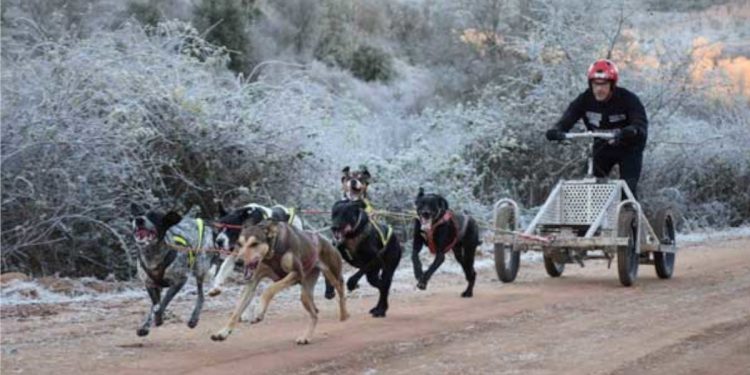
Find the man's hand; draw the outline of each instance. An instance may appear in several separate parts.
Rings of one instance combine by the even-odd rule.
[[[613,137],[609,142],[610,145],[619,145],[623,143],[625,132],[621,129],[617,129],[613,131]]]
[[[546,133],[546,138],[551,141],[560,141],[565,140],[565,132],[555,128],[551,129],[549,129]]]

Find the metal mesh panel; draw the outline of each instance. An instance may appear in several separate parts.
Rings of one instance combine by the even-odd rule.
[[[618,184],[596,184],[564,183],[558,197],[554,197],[547,209],[540,220],[540,224],[567,225],[589,225],[595,220],[602,209],[608,209],[602,224],[603,229],[613,228],[616,224],[616,203],[620,201]],[[617,195],[610,207],[604,207],[613,191]]]

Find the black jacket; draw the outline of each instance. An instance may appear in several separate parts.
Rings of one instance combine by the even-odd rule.
[[[582,119],[587,129],[591,131],[622,129],[623,133],[623,143],[615,146],[608,145],[605,141],[597,139],[596,147],[620,149],[635,149],[642,152],[646,144],[647,136],[648,120],[643,106],[639,98],[631,92],[623,88],[615,87],[612,97],[607,102],[600,102],[596,100],[590,88],[578,96],[569,106],[555,126],[559,130],[567,132],[573,127],[578,120]]]

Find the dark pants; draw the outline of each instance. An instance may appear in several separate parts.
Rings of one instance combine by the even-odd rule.
[[[615,165],[619,165],[620,178],[625,180],[631,191],[637,199],[637,185],[640,178],[643,156],[643,150],[628,148],[603,147],[600,151],[594,153],[594,176],[601,178],[607,177]]]

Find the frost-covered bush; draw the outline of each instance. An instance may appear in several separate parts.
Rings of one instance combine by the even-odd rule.
[[[124,249],[131,249],[128,206],[132,201],[184,212],[194,206],[208,219],[215,214],[215,199],[233,205],[250,202],[296,206],[315,230],[328,226],[328,209],[340,196],[340,168],[365,164],[375,177],[369,191],[376,209],[410,213],[418,187],[446,196],[455,210],[468,210],[486,226],[493,202],[502,197],[515,198],[532,214],[557,180],[585,174],[585,143],[562,146],[545,141],[543,132],[554,124],[569,102],[586,87],[584,73],[590,62],[611,52],[621,69],[621,84],[641,96],[651,121],[640,191],[647,208],[669,200],[682,211],[687,227],[736,225],[748,221],[749,117],[747,97],[715,96],[720,72],[706,74],[707,82],[693,82],[691,43],[678,35],[660,36],[642,32],[626,18],[638,4],[618,3],[600,5],[597,13],[587,12],[586,1],[551,0],[513,3],[500,0],[415,2],[398,0],[309,2],[298,0],[280,3],[238,2],[254,22],[241,28],[257,63],[245,79],[226,68],[237,48],[220,38],[209,44],[191,24],[172,21],[142,28],[128,24],[106,32],[119,23],[86,18],[86,32],[52,38],[44,30],[66,30],[66,18],[43,6],[37,14],[51,14],[48,25],[25,21],[17,7],[3,13],[2,84],[2,268],[41,273],[132,275],[134,262]],[[360,45],[378,46],[387,52],[392,79],[367,81],[352,75],[352,59]],[[401,241],[408,241],[408,221],[386,216],[399,230]],[[191,16],[185,1],[165,0],[159,4],[183,3],[183,15]],[[217,22],[205,21],[198,29],[207,30]]]
[[[133,260],[123,251],[129,248],[128,207],[131,202],[147,202],[155,206],[185,211],[192,206],[201,207],[204,215],[213,215],[214,201],[224,190],[245,185],[257,196],[270,200],[296,189],[288,184],[287,175],[294,175],[306,157],[303,145],[308,135],[304,126],[286,116],[315,117],[316,109],[297,92],[297,83],[272,87],[240,81],[224,68],[228,57],[224,49],[207,44],[189,24],[165,23],[149,34],[131,24],[112,32],[103,31],[68,45],[45,43],[28,54],[3,60],[2,165],[3,269],[12,268],[34,273],[106,273],[113,269],[123,275],[133,272]]]

